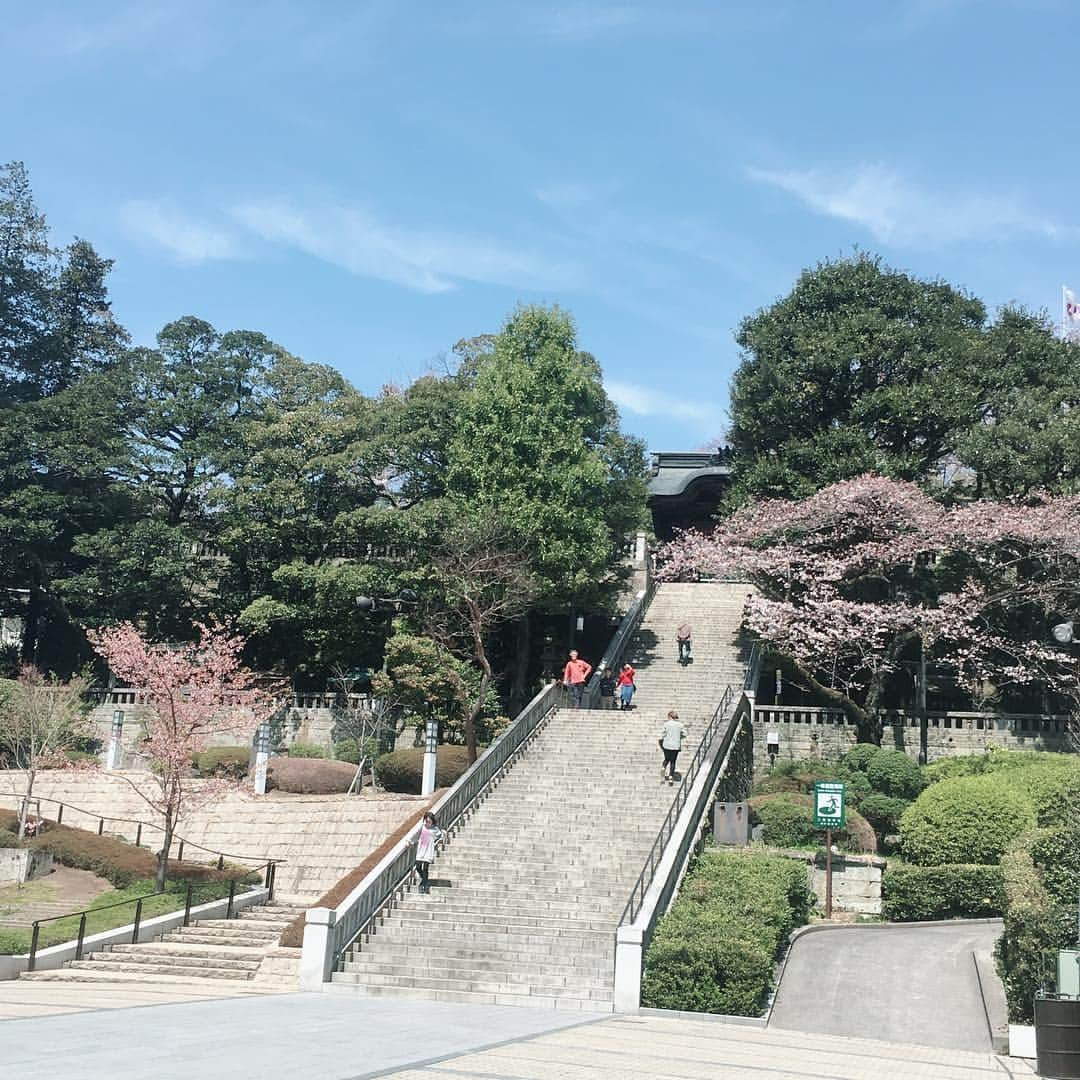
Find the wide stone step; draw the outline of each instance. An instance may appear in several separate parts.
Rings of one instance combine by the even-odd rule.
[[[463,948],[443,947],[400,946],[381,941],[379,949],[373,953],[366,950],[350,951],[345,960],[346,971],[349,964],[366,963],[374,970],[382,966],[393,970],[396,965],[429,964],[433,967],[449,967],[466,964],[486,970],[511,971],[526,965],[531,969],[544,970],[553,973],[610,975],[612,970],[613,953],[597,956],[583,956],[576,952],[554,955],[547,948],[537,947],[487,955]]]
[[[380,961],[362,955],[356,959],[345,961],[342,971],[377,975],[400,975],[421,976],[427,972],[434,978],[450,978],[465,979],[490,978],[505,982],[523,982],[531,985],[611,987],[614,969],[609,965],[573,966],[563,964],[538,962],[523,958],[516,963],[508,959],[493,960],[482,956],[455,959],[437,958],[431,956],[395,957],[393,961]]]
[[[422,945],[470,945],[482,950],[490,948],[511,948],[521,945],[543,945],[552,950],[604,949],[614,950],[614,928],[590,929],[566,926],[538,927],[479,924],[456,921],[388,921],[377,925],[370,940],[364,943],[363,949],[371,949],[384,940],[397,944]]]
[[[270,935],[279,934],[284,927],[288,925],[291,920],[271,921],[251,918],[249,919],[215,919],[199,920],[196,924],[200,930],[216,929],[231,930],[239,928],[239,932],[247,934],[262,933]]]
[[[269,937],[265,935],[251,935],[233,934],[228,936],[212,931],[200,931],[193,928],[185,928],[184,930],[171,932],[163,936],[162,941],[167,942],[178,942],[207,945],[222,945],[243,946],[263,949],[276,943],[279,939],[280,935]]]
[[[531,994],[526,987],[498,979],[439,979],[418,975],[370,975],[366,973],[339,972],[334,975],[335,981],[348,982],[369,987],[414,987],[429,990],[438,990],[485,994],[515,994],[532,997],[567,998],[603,1002],[613,1002],[613,990],[609,987],[571,987],[539,986],[535,995]]]
[[[145,968],[119,973],[110,966],[85,962],[78,962],[83,966],[76,968],[69,967],[21,974],[20,979],[49,982],[107,983],[114,984],[118,982],[193,986],[205,988],[216,981],[220,986],[221,981],[174,972],[164,973],[152,968]],[[252,980],[229,979],[230,983],[252,984]],[[259,992],[267,992],[264,987]]]
[[[539,895],[529,903],[522,897],[491,892],[487,898],[474,896],[459,896],[453,890],[437,889],[430,894],[412,894],[394,910],[403,916],[427,918],[472,917],[486,921],[513,922],[524,919],[529,925],[536,921],[582,922],[585,911],[589,915],[585,922],[606,925],[621,913],[626,904],[624,896],[575,896],[551,899]]]
[[[462,929],[477,925],[490,932],[505,930],[524,931],[535,931],[539,929],[598,931],[614,932],[617,919],[605,913],[596,917],[565,917],[557,911],[540,912],[530,915],[514,915],[498,911],[488,916],[471,906],[456,907],[450,904],[439,904],[426,909],[416,908],[397,908],[387,919],[386,925],[409,923],[416,926],[431,924]]]
[[[189,974],[201,974],[203,969],[228,970],[252,973],[258,969],[261,958],[242,959],[228,956],[213,955],[202,957],[165,953],[121,952],[108,951],[94,953],[89,958],[90,962],[117,965],[137,964],[142,966],[166,969],[184,968],[189,969]]]
[[[209,946],[179,941],[171,942],[160,941],[135,944],[109,945],[105,951],[113,953],[136,953],[142,955],[157,955],[165,957],[187,957],[205,959],[221,958],[243,960],[247,959],[254,960],[257,964],[266,953],[265,948],[243,947],[228,945]]]
[[[187,966],[166,964],[145,965],[134,962],[104,962],[98,959],[71,961],[62,971],[86,971],[91,970],[111,973],[115,980],[117,973],[150,974],[156,976],[176,976],[189,978],[235,980],[249,980],[253,973],[243,969],[224,968],[206,965],[196,970]]]
[[[335,972],[333,987],[336,992],[354,993],[366,997],[384,997],[447,1002],[452,1003],[500,1005],[536,1008],[549,1008],[558,1011],[611,1013],[614,1005],[609,1002],[585,1001],[581,999],[555,997],[540,995],[496,994],[449,990],[433,990],[418,986],[399,987],[395,986],[366,986],[350,981],[353,976]]]

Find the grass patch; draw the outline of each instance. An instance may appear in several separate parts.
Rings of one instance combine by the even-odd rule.
[[[113,889],[100,894],[89,906],[85,932],[87,936],[133,923],[138,899],[143,896],[142,921],[181,909],[185,906],[187,882],[169,881],[165,892],[147,897],[153,890],[153,878],[138,880],[123,889]],[[76,915],[41,923],[38,949],[75,940],[78,935],[80,917]],[[0,930],[0,955],[23,954],[29,951],[32,932],[30,928]],[[192,906],[228,896],[229,886],[226,881],[196,883],[193,889]]]
[[[0,912],[8,913],[21,906],[39,902],[48,902],[55,899],[56,889],[52,886],[36,880],[27,883],[11,885],[0,887]]]

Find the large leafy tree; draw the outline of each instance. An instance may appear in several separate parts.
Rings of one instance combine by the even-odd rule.
[[[1076,607],[1080,549],[1080,498],[1041,498],[1028,503],[983,501],[947,508],[933,501],[914,484],[867,476],[829,486],[802,501],[764,500],[735,512],[708,537],[691,531],[665,549],[664,577],[738,572],[757,587],[747,600],[744,625],[786,658],[795,681],[826,703],[843,710],[857,726],[863,741],[881,742],[880,708],[885,693],[904,660],[931,660],[945,664],[978,699],[1042,687],[1076,701],[1080,695],[1075,659],[1050,639],[1050,626]]]
[[[978,345],[986,314],[983,303],[940,281],[924,281],[885,266],[878,258],[861,255],[823,264],[803,273],[789,295],[742,321],[736,338],[744,357],[732,380],[730,441],[738,453],[735,495],[803,496],[820,487],[871,470],[897,479],[922,480],[955,445],[958,434],[967,427],[980,396]]]

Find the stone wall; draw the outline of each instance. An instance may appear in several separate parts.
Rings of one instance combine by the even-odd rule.
[[[832,860],[832,898],[834,910],[871,915],[880,915],[882,908],[882,876],[887,861],[875,856],[834,853]],[[814,863],[811,874],[811,888],[817,897],[820,907],[824,910],[826,889],[825,859],[823,854]]]
[[[1066,717],[1009,716],[969,713],[946,713],[930,715],[927,736],[928,761],[950,756],[982,753],[994,748],[1072,752],[1075,748],[1068,734]],[[755,709],[753,752],[755,771],[769,766],[768,733],[779,734],[778,760],[839,757],[858,741],[856,728],[840,713],[826,709],[759,707]],[[891,722],[885,724],[882,746],[902,750],[917,760],[920,750],[920,730],[918,718],[907,714],[896,714]]]
[[[0,884],[19,884],[51,872],[53,860],[52,855],[46,852],[29,849],[0,849]]]

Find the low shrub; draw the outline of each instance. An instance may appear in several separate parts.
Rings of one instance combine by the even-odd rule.
[[[870,759],[866,771],[866,777],[874,791],[897,798],[914,799],[925,786],[919,765],[903,751],[882,749]]]
[[[356,767],[348,762],[286,757],[271,758],[268,768],[268,787],[284,792],[298,794],[341,794],[348,791],[355,777]]]
[[[870,823],[855,809],[848,806],[846,827],[844,831],[834,830],[833,834],[835,843],[841,844],[851,851],[861,853],[873,853],[877,851],[877,837]],[[776,794],[755,796],[749,800],[753,823],[765,823],[761,813],[766,806],[779,802],[791,804],[804,808],[806,821],[811,822],[812,838],[800,844],[787,846],[804,846],[808,843],[824,842],[824,830],[812,830],[812,795],[780,791]],[[794,821],[793,816],[786,819]]]
[[[806,921],[812,898],[807,889],[805,865],[775,856],[705,851],[688,874],[672,911],[661,919],[645,957],[642,991],[643,1006],[751,1016],[761,1014],[771,989],[774,964],[792,930]]]
[[[1056,978],[1057,950],[1070,947],[1075,939],[1075,907],[1057,903],[1043,885],[1031,857],[1019,842],[1001,860],[1005,894],[1004,929],[995,947],[996,966],[1005,990],[1010,1022],[1031,1023],[1033,1019],[1033,1002],[1037,992],[1053,990]]]
[[[872,762],[881,751],[881,747],[871,743],[859,743],[844,754],[841,760],[846,767],[853,771],[866,772]]]
[[[5,848],[14,848],[20,846],[17,836],[17,831],[4,828],[0,828],[0,849]]]
[[[409,748],[393,751],[379,758],[375,763],[375,775],[380,786],[391,792],[419,794],[422,786],[422,769],[424,752],[422,748]],[[461,746],[442,745],[437,748],[436,769],[436,787],[448,787],[453,785],[468,768],[467,749]]]
[[[969,776],[944,780],[927,788],[901,817],[901,849],[905,860],[918,865],[936,865],[952,863],[997,863],[1012,840],[1035,825],[1035,815],[1029,800],[990,776]]]
[[[26,847],[47,851],[62,865],[87,870],[107,880],[117,888],[124,889],[139,879],[153,879],[157,868],[157,858],[155,853],[114,838],[51,822],[42,833],[23,842]],[[237,867],[219,871],[213,866],[187,862],[170,861],[168,869],[169,879],[212,881],[237,875]],[[0,810],[0,829],[17,830],[17,815],[12,811]]]
[[[1037,830],[1031,837],[1028,850],[1049,894],[1060,903],[1075,904],[1080,891],[1080,826],[1074,823]]]
[[[354,739],[344,739],[334,743],[334,756],[336,760],[347,762],[358,766],[362,757],[366,757],[370,760],[374,758],[377,752],[377,740],[369,737],[361,741]]]
[[[988,917],[1002,914],[1005,905],[1004,884],[1001,867],[978,864],[948,864],[932,866],[917,866],[891,861],[884,874],[882,884],[882,915],[890,921],[913,921],[971,917]]]
[[[778,799],[763,803],[756,811],[757,818],[763,827],[762,838],[763,842],[771,846],[780,847],[799,847],[814,843],[817,838],[812,818],[812,808]]]
[[[291,744],[287,749],[288,756],[291,758],[304,759],[323,759],[327,758],[327,752],[325,748],[316,744],[298,741]]]
[[[873,827],[880,842],[887,834],[896,834],[899,830],[899,823],[902,815],[910,804],[909,800],[876,793],[863,799],[859,805],[859,812]]]
[[[242,779],[246,777],[250,768],[251,754],[250,747],[241,745],[212,747],[195,755],[193,761],[196,768],[203,777],[223,777],[233,779]]]

